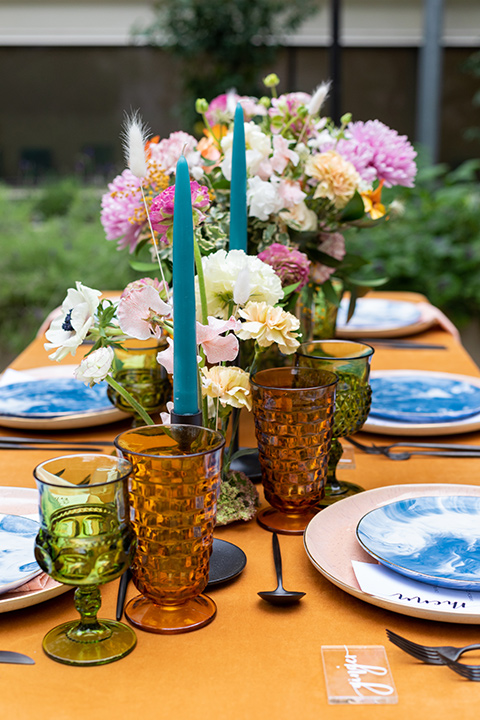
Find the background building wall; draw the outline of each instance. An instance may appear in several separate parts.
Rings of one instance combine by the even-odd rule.
[[[62,174],[99,172],[107,176],[122,163],[119,133],[124,111],[138,107],[154,133],[163,136],[182,128],[175,110],[181,98],[180,67],[165,50],[133,44],[131,27],[146,24],[151,17],[151,3],[113,0],[54,1],[18,0],[14,3],[0,0],[0,95],[4,100],[0,107],[0,178],[16,184],[47,168]],[[342,112],[351,111],[355,120],[379,119],[414,140],[418,59],[423,30],[423,0],[343,0],[341,30],[342,60],[341,84]],[[463,135],[466,128],[480,125],[479,111],[471,102],[479,82],[463,71],[462,64],[480,45],[480,2],[476,0],[445,0],[444,47],[439,159],[454,165],[468,158],[480,155],[480,144],[465,141]],[[311,90],[329,76],[329,2],[319,0],[319,12],[294,35],[287,37],[275,69],[282,78],[281,90]]]

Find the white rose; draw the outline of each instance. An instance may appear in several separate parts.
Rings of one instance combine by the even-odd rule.
[[[258,177],[248,178],[247,187],[247,203],[249,210],[249,215],[257,218],[263,221],[267,221],[271,214],[277,213],[283,208],[284,203],[275,186],[272,182],[265,181]]]
[[[255,256],[250,256],[240,250],[232,250],[228,253],[224,249],[202,258],[202,262],[207,300],[207,309],[208,315],[227,320],[230,316],[234,305],[254,300],[261,301],[274,305],[283,297],[283,292],[280,279],[271,266],[265,263]],[[200,309],[200,300],[197,279],[196,282],[196,305]],[[239,278],[244,280],[239,284]]]
[[[75,378],[83,382],[87,385],[91,387],[95,384],[104,380],[110,371],[114,357],[114,350],[110,347],[101,347],[84,358],[79,366],[74,373]]]

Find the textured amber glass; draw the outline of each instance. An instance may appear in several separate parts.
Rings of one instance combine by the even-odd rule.
[[[317,505],[322,496],[327,472],[327,464],[331,441],[334,410],[336,379],[335,374],[310,369],[288,367],[262,370],[254,375],[251,381],[254,421],[265,497],[272,507],[260,512],[257,517],[260,524],[268,529],[287,534],[301,534],[317,510]]]
[[[322,504],[330,504],[336,500],[362,490],[358,485],[337,481],[336,470],[343,450],[337,438],[347,436],[361,429],[368,416],[371,403],[371,389],[369,384],[370,364],[374,349],[368,345],[354,341],[332,340],[314,341],[302,344],[296,352],[296,366],[332,371],[338,378],[332,448],[330,456],[326,496]]]
[[[43,648],[47,655],[58,662],[73,665],[94,665],[108,663],[126,656],[136,645],[136,636],[131,627],[119,622],[96,618],[101,602],[98,585],[106,583],[119,577],[128,567],[133,557],[135,542],[135,536],[129,520],[127,479],[132,467],[126,459],[105,455],[80,453],[48,460],[35,467],[34,474],[39,492],[40,529],[35,542],[35,556],[41,568],[57,581],[77,587],[75,594],[75,606],[82,618],[55,627],[44,637]]]
[[[124,342],[123,346],[114,349],[113,378],[132,395],[148,414],[153,414],[165,410],[167,402],[172,398],[172,386],[169,378],[165,370],[156,359],[157,353],[167,347],[166,341],[147,341],[143,343],[137,340]],[[133,415],[133,427],[144,424],[144,422],[134,411],[131,405],[112,387],[108,385],[107,394],[110,400],[118,409]]]
[[[186,425],[146,426],[130,430],[118,436],[115,441],[116,448],[134,465],[130,481],[130,502],[132,510],[132,522],[137,538],[137,551],[131,568],[134,582],[141,595],[130,602],[125,609],[126,616],[134,625],[151,632],[168,633],[182,632],[200,627],[213,619],[216,610],[214,602],[202,593],[208,582],[209,565],[216,514],[216,503],[220,485],[224,440],[222,434],[200,427]]]

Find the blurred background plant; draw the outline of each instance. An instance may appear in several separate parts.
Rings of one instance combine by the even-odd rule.
[[[106,242],[103,229],[100,223],[100,205],[101,191],[95,188],[82,187],[74,177],[49,182],[43,189],[23,191],[0,184],[0,234],[1,238],[0,271],[2,279],[0,286],[0,369],[4,368],[34,337],[39,327],[50,311],[62,302],[66,289],[80,280],[90,287],[117,290],[139,276],[124,262],[120,262],[114,244]]]
[[[297,3],[290,0],[236,0],[232,2],[220,0],[157,0],[155,7],[155,19],[149,27],[133,31],[136,38],[151,45],[161,47],[182,62],[183,95],[186,99],[178,110],[185,131],[191,131],[198,118],[190,98],[204,97],[210,99],[233,87],[241,95],[258,95],[264,91],[261,81],[262,73],[274,64],[286,34],[290,34],[319,9],[319,0],[303,0]]]

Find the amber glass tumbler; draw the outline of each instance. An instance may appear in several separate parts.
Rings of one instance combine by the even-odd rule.
[[[147,631],[168,634],[178,633],[196,629],[212,621],[216,613],[216,606],[212,599],[202,593],[208,583],[209,565],[216,515],[216,504],[220,486],[224,439],[220,433],[205,428],[188,425],[154,426],[137,427],[121,434],[115,439],[116,447],[133,465],[129,488],[132,522],[137,538],[137,549],[131,569],[134,583],[141,595],[130,601],[125,608],[125,615],[133,625]]]
[[[328,454],[330,449],[334,414],[335,394],[337,379],[333,373],[303,368],[283,367],[258,371],[251,379],[254,421],[265,497],[272,507],[261,510],[257,516],[259,524],[270,530],[285,534],[302,534],[308,523],[318,510],[318,503],[322,496],[327,473]]]

